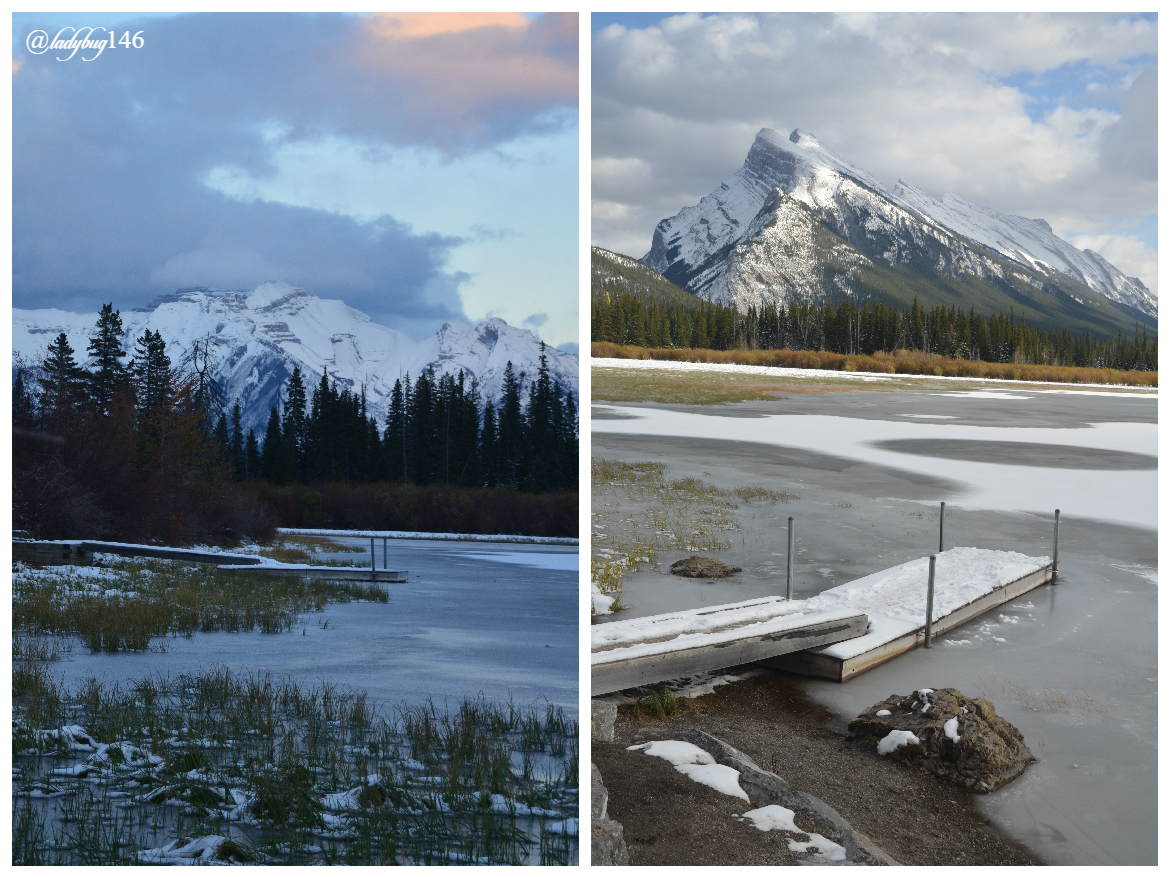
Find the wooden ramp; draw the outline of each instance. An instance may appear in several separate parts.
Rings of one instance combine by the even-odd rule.
[[[921,627],[893,638],[871,644],[864,641],[872,637],[858,638],[845,647],[835,646],[804,650],[762,660],[763,665],[798,673],[843,682],[924,643],[924,623]],[[932,647],[937,636],[1006,603],[1039,586],[1053,580],[1053,570],[1048,564],[992,590],[936,619],[932,626]]]
[[[804,612],[800,603],[777,598],[757,600],[592,626],[591,692],[593,696],[766,659],[803,649],[835,643],[866,633],[867,617],[852,610]]]
[[[104,553],[128,557],[142,557],[200,563],[221,564],[228,559],[235,565],[255,565],[265,563],[265,559],[258,556],[231,554],[224,552],[207,552],[190,549],[158,547],[112,542],[84,541],[77,544],[81,551],[92,553]]]

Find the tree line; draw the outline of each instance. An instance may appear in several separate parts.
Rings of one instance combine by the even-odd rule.
[[[952,306],[920,307],[916,298],[911,309],[866,300],[860,308],[849,298],[840,303],[769,305],[742,313],[736,309],[700,300],[692,311],[673,304],[645,303],[629,293],[603,293],[592,300],[591,341],[660,348],[821,350],[848,355],[910,349],[975,361],[1157,371],[1157,339],[1149,340],[1145,327],[1135,325],[1133,337],[1095,338],[1086,331],[1077,335],[1066,329],[1040,330],[1012,312],[987,317]]]
[[[427,370],[413,381],[406,375],[396,383],[388,417],[380,424],[367,406],[366,394],[340,390],[326,373],[309,394],[298,368],[289,380],[280,408],[273,408],[263,438],[243,429],[239,399],[226,411],[222,388],[216,380],[212,339],[200,339],[174,364],[159,331],[144,330],[131,352],[124,349],[122,320],[111,304],[102,307],[82,365],[63,332],[52,341],[39,363],[17,363],[13,380],[14,525],[47,537],[115,535],[177,542],[197,538],[216,540],[270,535],[279,509],[267,507],[255,484],[396,482],[400,490],[433,484],[458,489],[506,488],[534,493],[577,489],[577,414],[574,400],[550,375],[542,346],[539,372],[522,407],[519,378],[508,363],[500,404],[482,400],[475,380]],[[459,526],[472,526],[465,512]]]
[[[286,483],[387,481],[422,485],[439,484],[472,487],[502,487],[535,492],[574,489],[577,485],[577,414],[575,401],[550,374],[542,344],[539,370],[529,389],[526,406],[521,406],[521,381],[510,361],[506,364],[501,401],[483,400],[475,378],[467,379],[463,372],[436,374],[432,366],[412,380],[408,374],[395,381],[385,422],[380,424],[369,409],[364,389],[355,393],[330,381],[327,370],[309,395],[299,368],[295,368],[285,387],[281,404],[271,409],[263,439],[242,432],[239,402],[216,423],[215,436],[225,458],[231,462],[235,480]]]

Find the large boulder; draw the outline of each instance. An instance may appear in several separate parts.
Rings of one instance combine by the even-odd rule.
[[[678,576],[694,578],[723,578],[743,571],[740,567],[727,565],[718,560],[701,556],[692,556],[692,557],[677,561],[671,565],[671,573]]]
[[[879,754],[922,766],[929,771],[978,792],[992,792],[1020,775],[1033,757],[1020,731],[996,713],[993,704],[982,698],[970,698],[955,689],[920,689],[909,696],[894,695],[866,710],[849,724],[851,737],[872,742]]]

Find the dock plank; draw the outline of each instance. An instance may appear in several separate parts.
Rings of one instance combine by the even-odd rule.
[[[914,648],[924,644],[924,626],[855,656],[841,657],[825,653],[825,646],[791,653],[758,661],[763,665],[801,674],[843,682]],[[1052,580],[1053,572],[1050,566],[1045,566],[989,592],[934,621],[932,628],[932,639],[964,623],[1004,604]]]
[[[866,615],[854,615],[849,617],[815,621],[802,626],[773,632],[745,636],[733,640],[679,649],[666,648],[656,653],[593,664],[591,670],[591,690],[592,696],[758,661],[795,651],[834,643],[864,634],[867,627]]]

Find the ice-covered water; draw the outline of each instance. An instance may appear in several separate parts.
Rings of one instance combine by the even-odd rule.
[[[621,419],[593,419],[593,456],[665,462],[671,478],[698,477],[724,487],[749,484],[797,493],[801,498],[774,506],[740,503],[740,529],[721,558],[744,568],[743,575],[708,586],[645,569],[626,580],[624,599],[633,608],[615,619],[784,593],[787,516],[796,517],[795,595],[802,598],[938,549],[938,501],[947,501],[945,543],[1050,555],[1053,508],[1062,508],[1059,580],[946,634],[935,649],[913,651],[842,684],[809,679],[801,683],[809,695],[848,719],[893,693],[949,687],[991,699],[999,713],[1020,728],[1037,759],[1022,776],[993,794],[978,797],[979,805],[999,827],[1051,864],[1155,864],[1157,852],[1157,471],[1126,455],[1157,456],[1157,397],[1108,392],[1042,392],[1029,388],[956,395],[924,383],[922,390],[855,391],[713,407],[611,406]],[[1037,445],[1052,448],[1051,461],[1100,452],[1092,470],[1047,464]],[[918,452],[941,440],[964,443],[966,459],[941,458]],[[1021,443],[1019,459],[996,461],[1011,441]],[[684,554],[668,551],[658,557],[661,570]],[[873,446],[876,441],[898,442],[898,451]],[[984,443],[992,453],[980,454],[968,443]]]
[[[179,674],[221,663],[234,670],[271,671],[273,675],[346,684],[387,705],[433,699],[439,706],[483,693],[488,699],[525,705],[546,700],[576,717],[578,710],[578,596],[575,547],[500,545],[422,540],[395,540],[387,547],[390,568],[409,570],[409,582],[389,585],[389,603],[330,604],[322,613],[307,613],[303,626],[288,633],[198,633],[192,639],[166,638],[164,651],[92,655],[80,645],[51,667],[71,684],[91,675],[102,681],[125,681],[154,673]],[[369,562],[368,539],[340,539],[353,553],[341,556]],[[380,539],[376,547],[377,568],[384,567]]]

